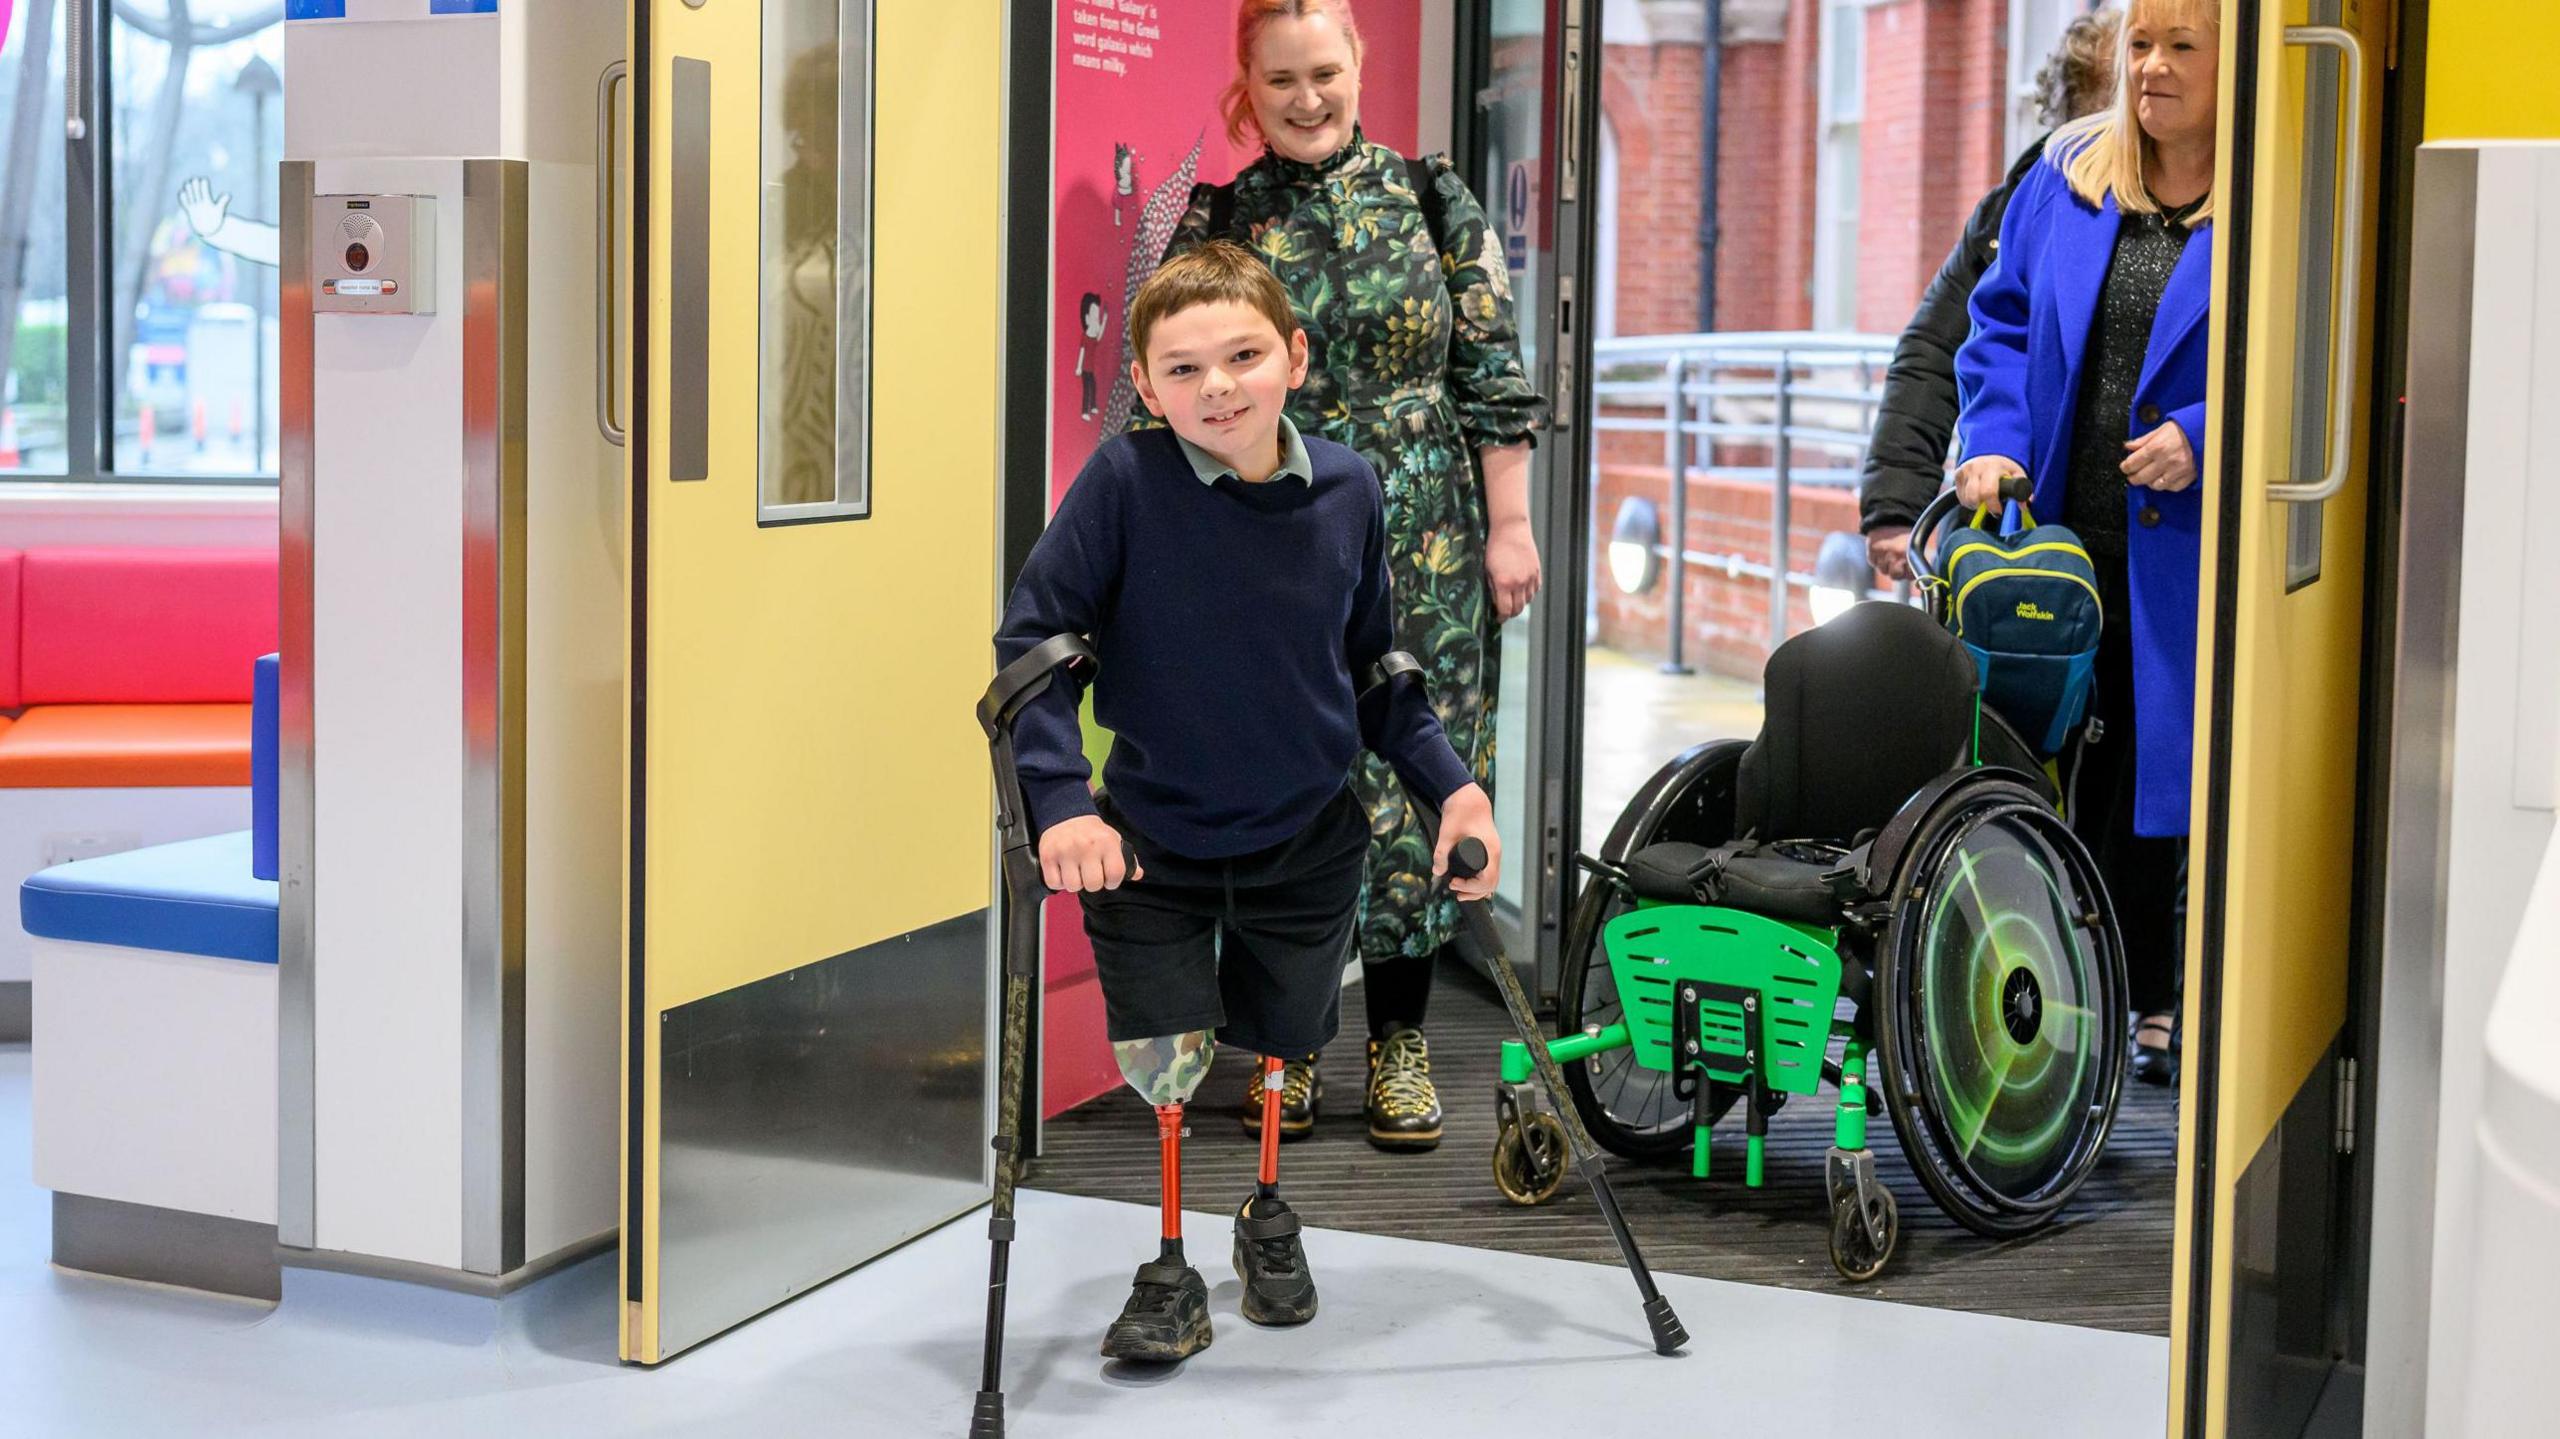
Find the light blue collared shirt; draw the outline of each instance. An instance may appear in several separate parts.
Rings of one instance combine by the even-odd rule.
[[[1311,461],[1302,438],[1293,423],[1284,414],[1279,421],[1282,460],[1272,479],[1288,475],[1311,487],[1314,479]],[[1204,449],[1177,434],[1176,439],[1198,478],[1205,484],[1214,484],[1218,479],[1233,477],[1243,482],[1234,467],[1226,464]]]

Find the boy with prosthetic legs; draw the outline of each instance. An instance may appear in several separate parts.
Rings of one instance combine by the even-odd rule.
[[[1219,241],[1167,262],[1142,288],[1128,312],[1138,394],[1169,427],[1112,438],[1088,462],[1028,560],[996,636],[1000,667],[1057,633],[1088,634],[1100,661],[1094,712],[1114,737],[1100,797],[1089,790],[1072,680],[1054,684],[1015,721],[1015,755],[1047,886],[1079,893],[1104,995],[1109,1037],[1123,1078],[1156,1109],[1162,1171],[1162,1244],[1102,1342],[1106,1357],[1169,1363],[1211,1342],[1206,1286],[1181,1245],[1179,1153],[1183,1114],[1221,1043],[1263,1056],[1265,1114],[1259,1183],[1238,1207],[1233,1252],[1249,1321],[1298,1324],[1315,1315],[1317,1294],[1294,1214],[1280,1196],[1276,1161],[1282,1056],[1311,1053],[1332,1038],[1361,886],[1368,822],[1347,781],[1364,744],[1444,811],[1435,875],[1455,842],[1474,836],[1498,862],[1454,886],[1462,900],[1490,894],[1499,869],[1492,812],[1414,685],[1361,686],[1393,638],[1382,489],[1375,473],[1352,449],[1299,434],[1282,414],[1289,393],[1306,380],[1306,343],[1279,282],[1246,250]]]

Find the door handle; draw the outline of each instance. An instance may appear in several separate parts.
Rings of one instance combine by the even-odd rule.
[[[89,14],[87,0],[66,0],[64,71],[65,136],[70,143],[86,141],[88,135],[85,92]]]
[[[2316,480],[2269,483],[2267,498],[2280,503],[2320,503],[2333,497],[2344,487],[2351,467],[2353,405],[2344,399],[2352,395],[2360,340],[2355,288],[2364,261],[2364,180],[2367,162],[2365,120],[2365,56],[2359,39],[2351,30],[2329,26],[2287,26],[2283,38],[2286,46],[2329,47],[2341,52],[2344,70],[2345,148],[2337,214],[2343,218],[2329,303],[2335,318],[2336,381],[2328,387],[2328,427],[2324,473]]]
[[[618,129],[615,90],[628,73],[628,61],[616,60],[604,68],[599,77],[596,100],[595,257],[596,415],[602,437],[611,445],[625,446],[626,432],[616,419],[617,375],[614,350],[617,336],[616,261]]]

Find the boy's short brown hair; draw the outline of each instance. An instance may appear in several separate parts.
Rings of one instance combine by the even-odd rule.
[[[1249,305],[1270,320],[1283,342],[1299,328],[1287,292],[1275,275],[1251,252],[1231,241],[1214,239],[1165,261],[1141,286],[1129,309],[1127,324],[1133,355],[1143,368],[1148,360],[1148,344],[1155,325],[1168,316],[1199,305],[1232,302]]]

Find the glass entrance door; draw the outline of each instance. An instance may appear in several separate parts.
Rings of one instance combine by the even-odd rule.
[[[1585,256],[1583,176],[1587,146],[1586,46],[1596,45],[1596,7],[1579,0],[1487,0],[1471,7],[1462,31],[1461,164],[1502,245],[1527,365],[1554,416],[1531,461],[1531,513],[1545,582],[1538,599],[1502,628],[1494,802],[1507,856],[1498,908],[1513,927],[1511,950],[1543,997],[1553,991],[1562,915],[1571,890],[1573,721],[1578,690],[1583,532],[1578,480],[1585,463],[1575,381],[1583,347],[1570,297]]]

